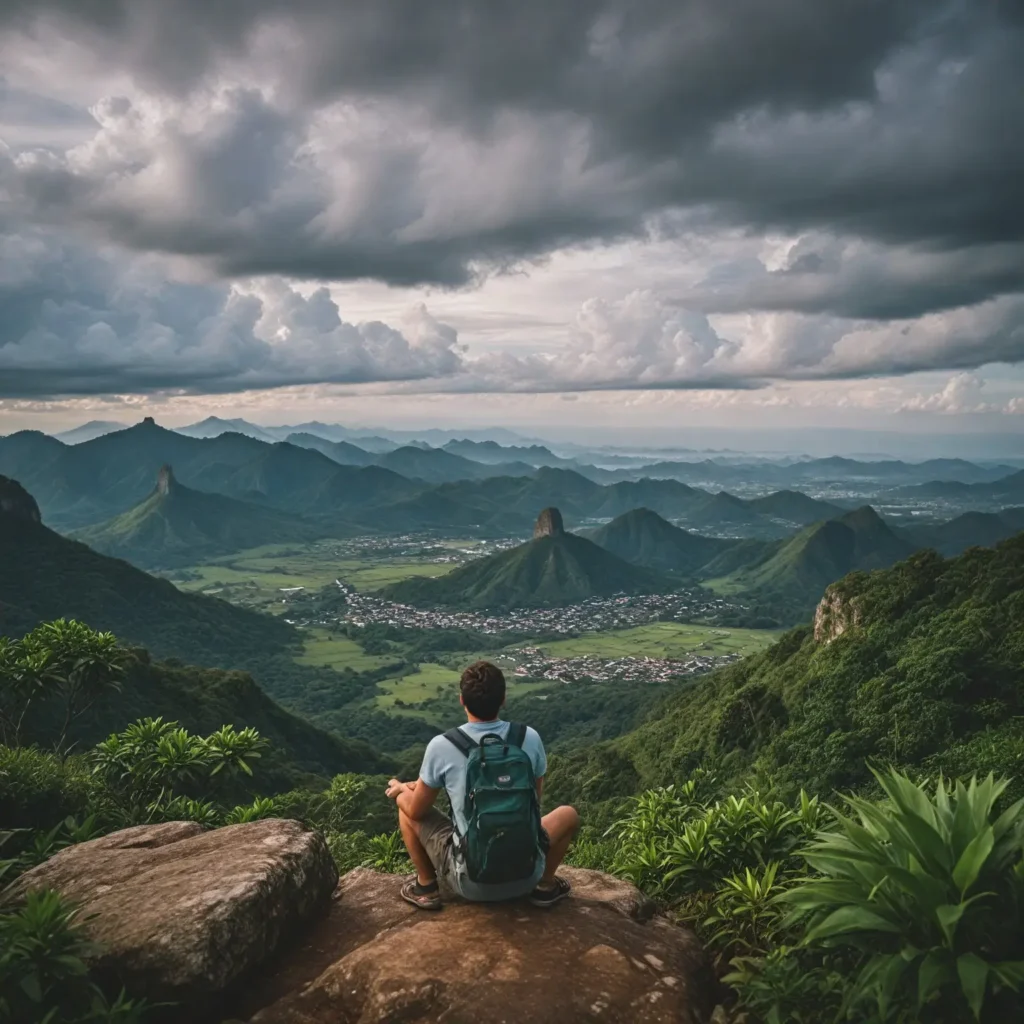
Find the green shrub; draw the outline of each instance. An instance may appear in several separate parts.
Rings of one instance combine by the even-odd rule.
[[[106,811],[120,826],[183,818],[211,826],[219,823],[221,813],[208,798],[234,774],[252,775],[251,762],[259,758],[267,744],[252,727],[238,730],[228,724],[206,738],[199,736],[159,717],[140,720],[98,744],[91,756],[94,774],[105,782]]]
[[[47,829],[69,816],[81,818],[87,816],[98,788],[83,757],[75,756],[62,760],[52,753],[32,747],[0,747],[0,821],[6,829]]]
[[[85,958],[95,950],[76,921],[76,911],[55,892],[44,890],[29,893],[23,906],[11,913],[0,914],[0,1020],[15,1022],[44,1022],[48,1024],[79,1024],[87,1021],[132,1024],[141,1021],[149,1006],[143,1001],[130,1001],[122,991],[112,1004],[89,978]]]
[[[816,873],[779,898],[794,911],[791,921],[804,927],[803,946],[845,949],[857,957],[846,1000],[849,1007],[870,1001],[880,1021],[914,1019],[921,1013],[937,1012],[936,1020],[1009,1020],[1007,1006],[1022,1010],[1014,995],[1024,979],[1024,861],[1024,800],[998,814],[994,806],[1008,783],[990,777],[949,789],[940,778],[932,794],[899,772],[875,773],[887,799],[879,802],[847,797],[852,816],[836,814],[836,831],[821,834],[804,856]]]

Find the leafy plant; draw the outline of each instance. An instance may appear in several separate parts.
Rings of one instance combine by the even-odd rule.
[[[370,837],[366,843],[366,856],[362,866],[390,874],[404,873],[410,870],[411,866],[400,831],[396,830],[394,832]]]
[[[124,824],[172,819],[176,814],[209,825],[217,824],[219,814],[213,804],[203,799],[216,776],[228,777],[238,771],[251,775],[250,761],[258,759],[266,743],[253,728],[238,730],[227,724],[207,738],[190,733],[173,722],[166,722],[161,718],[147,718],[136,722],[120,733],[113,734],[96,746],[93,756],[94,773],[103,779],[113,800],[115,816]]]
[[[955,1014],[994,1021],[1005,1009],[993,1009],[993,998],[1017,991],[1024,979],[1024,937],[1021,926],[1024,891],[1024,800],[997,814],[996,803],[1008,784],[989,777],[949,788],[940,777],[932,795],[898,771],[874,774],[887,798],[883,803],[849,796],[850,817],[835,811],[836,831],[822,833],[804,856],[818,874],[780,896],[780,902],[794,909],[790,920],[805,926],[804,946],[843,947],[860,954],[846,1004],[872,1000],[882,1021],[926,1010],[941,1001],[945,1021]]]
[[[758,875],[747,868],[742,875],[735,875],[725,878],[715,898],[714,913],[703,922],[709,944],[727,954],[763,954],[769,951],[776,942],[781,930],[782,913],[777,903],[782,887],[777,880],[780,863],[773,860]]]
[[[224,816],[223,824],[228,825],[250,822],[271,817],[275,815],[277,808],[277,802],[272,798],[264,798],[256,797],[251,805],[240,805],[235,807]]]
[[[11,913],[0,914],[0,1019],[15,1022],[41,1022],[45,1024],[76,1024],[88,1021],[133,1024],[141,1020],[149,1007],[144,1001],[129,1000],[123,990],[111,1004],[89,977],[85,959],[95,951],[95,946],[86,939],[77,921],[77,911],[52,890],[29,892],[22,907]]]

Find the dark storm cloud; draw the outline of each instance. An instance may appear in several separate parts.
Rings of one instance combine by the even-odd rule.
[[[113,253],[100,253],[55,238],[52,234],[35,232],[29,236],[7,235],[0,242],[0,264],[12,269],[0,277],[0,398],[26,398],[128,392],[224,393],[311,383],[397,382],[444,376],[461,370],[462,360],[454,330],[418,310],[404,333],[379,322],[347,324],[325,288],[303,296],[281,282],[269,282],[259,295],[242,294],[224,285],[183,284],[168,280],[159,268],[130,263]]]
[[[201,257],[225,274],[275,273],[325,279],[375,278],[397,284],[436,283],[454,287],[562,246],[643,235],[673,210],[700,209],[715,221],[757,229],[812,230],[942,250],[1024,240],[1024,132],[1024,47],[1019,3],[972,3],[965,0],[517,0],[383,0],[342,3],[317,0],[37,0],[6,4],[0,19],[19,32],[72,34],[104,66],[120,67],[193,114],[144,131],[136,111],[107,111],[106,150],[72,164],[29,162],[18,168],[19,193],[41,219],[89,224],[129,247]],[[268,83],[273,94],[238,88],[197,127],[196,97],[241,73]],[[830,308],[851,315],[876,315],[887,307],[847,292]],[[1000,293],[1007,276],[992,273],[959,290],[970,301]],[[910,314],[937,307],[922,288],[890,304]],[[349,103],[331,149],[330,110]],[[175,215],[169,216],[146,178],[158,179]]]

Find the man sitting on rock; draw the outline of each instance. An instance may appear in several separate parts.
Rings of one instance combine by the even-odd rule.
[[[542,740],[534,729],[501,720],[498,713],[505,703],[506,687],[503,672],[490,662],[478,661],[465,669],[460,680],[461,700],[468,722],[429,741],[417,782],[404,783],[392,778],[386,794],[397,803],[401,833],[417,874],[401,889],[402,898],[424,911],[441,909],[438,878],[459,895],[471,901],[498,901],[527,896],[534,905],[548,907],[569,896],[570,884],[555,875],[579,826],[579,816],[572,806],[560,806],[541,818],[540,802],[547,762]],[[442,787],[447,791],[453,814],[451,821],[433,805]]]

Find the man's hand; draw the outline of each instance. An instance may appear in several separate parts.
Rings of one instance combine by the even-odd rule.
[[[402,792],[415,790],[416,786],[416,782],[402,782],[393,778],[389,782],[386,791],[386,796],[391,799],[397,799]]]

